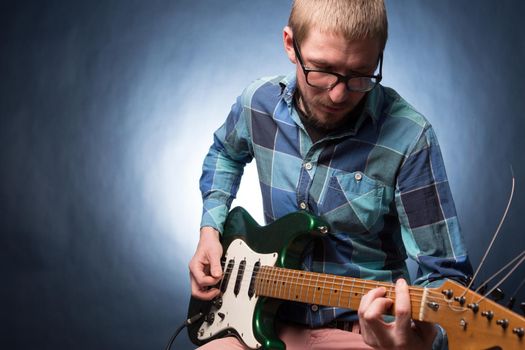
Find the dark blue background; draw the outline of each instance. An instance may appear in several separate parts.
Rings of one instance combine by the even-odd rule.
[[[212,139],[210,134],[223,122],[231,104],[247,83],[260,76],[287,73],[293,69],[282,50],[281,31],[287,20],[290,3],[282,0],[236,1],[80,1],[51,0],[45,1],[1,1],[0,6],[0,324],[0,349],[127,349],[162,348],[176,326],[183,321],[189,296],[187,264],[197,244],[200,207],[198,180],[202,159]],[[439,137],[471,260],[477,266],[505,208],[511,185],[511,164],[518,182],[514,203],[481,276],[485,279],[524,249],[522,217],[525,207],[524,124],[525,31],[521,23],[525,7],[524,1],[388,0],[390,35],[385,54],[384,84],[394,87],[432,122]],[[237,201],[261,218],[260,197],[254,169],[249,168]],[[520,268],[503,286],[509,295],[523,279],[524,268]],[[183,332],[176,343],[176,348],[192,348]]]

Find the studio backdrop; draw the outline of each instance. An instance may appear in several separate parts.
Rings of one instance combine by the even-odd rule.
[[[0,7],[0,349],[161,349],[173,331],[185,318],[190,292],[187,265],[197,245],[201,206],[198,184],[202,161],[212,141],[212,132],[223,123],[233,102],[247,84],[261,76],[285,74],[294,70],[282,47],[282,28],[287,24],[290,0],[227,1],[191,0],[23,1],[1,1]],[[387,0],[390,30],[384,57],[384,85],[393,87],[432,123],[439,138],[466,243],[474,267],[478,266],[505,210],[514,176],[517,184],[511,208],[480,274],[478,285],[525,249],[522,220],[525,213],[525,120],[525,78],[524,2],[517,0],[454,1]],[[247,167],[235,205],[243,205],[262,223],[259,187],[253,164]],[[501,285],[507,302],[525,277],[524,268],[519,268]],[[177,349],[194,349],[184,332],[174,344]],[[517,292],[518,303],[525,300],[525,290]]]

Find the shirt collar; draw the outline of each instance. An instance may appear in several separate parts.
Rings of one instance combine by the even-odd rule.
[[[295,73],[291,73],[283,77],[279,83],[281,87],[281,93],[285,102],[286,102],[289,107],[291,107],[293,102],[293,97],[296,87],[297,82]]]

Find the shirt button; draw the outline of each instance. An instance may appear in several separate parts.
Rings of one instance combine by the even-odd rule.
[[[361,180],[363,175],[361,174],[363,173],[357,172],[355,175],[355,179],[356,181],[360,181]]]
[[[312,163],[308,162],[304,164],[304,168],[307,170],[311,170],[313,167]]]
[[[312,306],[311,304],[311,309],[313,312],[317,312],[319,308],[318,305],[313,304]]]
[[[299,206],[300,206],[301,209],[305,210],[307,208],[307,204],[304,202],[300,202]]]

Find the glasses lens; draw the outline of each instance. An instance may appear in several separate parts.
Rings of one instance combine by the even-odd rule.
[[[338,79],[338,77],[330,73],[324,72],[310,71],[307,75],[307,83],[311,85],[312,86],[320,88],[327,89],[331,88],[333,85],[337,83]]]
[[[361,92],[366,92],[372,90],[376,85],[379,81],[377,77],[355,77],[350,79],[349,79],[347,83],[347,86],[350,91]]]

